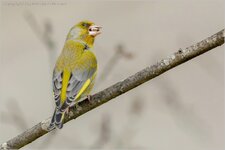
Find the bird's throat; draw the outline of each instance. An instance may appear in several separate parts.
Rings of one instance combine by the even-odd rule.
[[[94,42],[94,38],[96,38],[90,35],[86,35],[84,36],[83,36],[81,40],[85,42],[89,47],[93,47]]]

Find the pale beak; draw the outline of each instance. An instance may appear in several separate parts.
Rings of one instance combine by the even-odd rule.
[[[91,25],[93,26],[90,26],[88,30],[89,34],[90,35],[95,37],[96,36],[100,34],[101,33],[100,30],[102,27],[95,25]]]

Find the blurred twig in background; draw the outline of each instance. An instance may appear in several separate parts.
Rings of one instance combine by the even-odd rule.
[[[53,28],[52,24],[49,19],[46,19],[43,26],[44,29],[42,31],[41,26],[39,26],[34,16],[31,12],[26,12],[24,16],[26,21],[28,23],[35,34],[46,47],[47,49],[49,60],[50,65],[50,69],[51,71],[53,70],[53,66],[57,56],[56,45],[53,39]]]
[[[53,29],[52,28],[51,22],[48,20],[47,19],[45,23],[44,24],[44,30],[42,31],[40,26],[38,24],[34,16],[31,12],[26,12],[24,18],[25,16],[25,18],[27,22],[30,26],[34,32],[37,37],[41,40],[48,49],[49,50],[55,50],[55,46],[54,42],[52,38]]]
[[[102,116],[102,119],[100,125],[100,129],[99,136],[97,140],[93,145],[92,147],[91,145],[91,148],[95,148],[99,149],[104,147],[109,141],[110,143],[111,133],[111,117],[107,114],[106,114]]]
[[[144,109],[144,102],[145,100],[143,98],[139,97],[135,97],[132,102],[131,105],[130,109],[130,113],[128,114],[131,114],[135,116],[140,116],[142,112]]]
[[[139,122],[141,118],[142,113],[144,110],[144,104],[145,100],[138,96],[138,97],[133,98],[132,102],[131,103],[129,111],[127,116],[128,118],[127,122],[122,126],[124,126],[120,132],[120,134],[114,138],[114,147],[117,148],[125,148],[132,149],[130,148],[140,149],[144,149],[144,148],[138,145],[133,145],[133,140],[135,137],[138,131],[137,132],[137,127]]]
[[[100,81],[100,83],[103,83],[108,76],[116,65],[121,58],[125,58],[129,59],[133,58],[133,54],[129,52],[128,52],[125,50],[123,45],[122,44],[118,44],[118,46],[116,47],[114,55],[113,55],[104,68],[102,73],[99,77]]]
[[[131,59],[133,58],[133,54],[125,50],[124,46],[122,44],[118,44],[114,52],[114,55],[113,55],[105,66],[102,72],[99,77],[100,80],[99,81],[97,84],[97,86],[101,85],[110,74],[111,73],[112,73],[114,67],[118,64],[119,60],[124,58],[127,59]],[[102,119],[100,123],[100,131],[99,136],[95,143],[89,148],[96,148],[100,149],[105,147],[106,145],[111,143],[113,142],[112,135],[112,126],[110,126],[111,118],[112,117],[108,114],[106,114],[102,116]]]
[[[141,148],[140,146],[136,146],[132,145],[132,140],[135,136],[137,132],[136,129],[136,127],[141,117],[141,113],[143,112],[144,103],[144,99],[143,99],[139,97],[135,97],[132,101],[130,107],[127,117],[128,118],[126,124],[121,124],[123,127],[119,135],[115,135],[115,133],[113,133],[113,126],[111,126],[111,122],[112,122],[111,116],[107,114],[103,115],[103,117],[100,124],[100,128],[99,137],[95,143],[91,147],[91,148],[104,149],[104,147],[110,148],[108,147],[115,148]]]
[[[173,117],[177,124],[183,131],[187,131],[186,133],[190,133],[186,130],[192,130],[191,134],[192,133],[195,134],[202,139],[206,139],[210,136],[207,135],[209,134],[205,128],[205,124],[203,120],[197,116],[194,111],[191,107],[187,107],[188,104],[184,104],[180,98],[179,94],[173,86],[173,83],[168,81],[170,80],[168,79],[162,79],[157,83],[160,83],[156,85],[159,87],[163,97],[163,102],[170,111],[171,112]],[[215,65],[214,61],[214,57],[212,55],[212,60],[210,60],[214,63],[209,63]],[[205,71],[208,71],[204,66],[202,69],[204,69],[205,68]],[[157,56],[152,57],[154,58],[157,58],[158,54]],[[198,64],[199,65],[202,63]]]
[[[19,105],[18,101],[13,98],[11,98],[10,100],[9,98],[7,105],[8,111],[6,112],[2,112],[0,113],[3,123],[10,123],[8,124],[14,125],[21,131],[26,130],[28,127],[27,120],[24,118],[26,118],[22,110]]]
[[[220,66],[220,64],[218,60],[215,57],[211,56],[213,57],[206,62],[200,61],[196,64],[203,70],[204,70],[205,73],[211,77],[211,79],[218,81],[216,82],[223,85],[224,83],[219,80],[220,79],[219,75],[220,77],[220,74],[215,73],[218,72],[222,66]],[[218,67],[215,67],[216,66]]]
[[[209,130],[205,130],[206,128],[205,124],[202,118],[199,118],[192,108],[190,107],[192,106],[187,107],[187,104],[183,104],[181,100],[180,99],[179,95],[175,89],[173,88],[172,83],[169,83],[168,80],[161,80],[158,85],[160,88],[162,92],[163,98],[164,96],[164,101],[163,101],[169,109],[177,124],[182,130],[189,134],[196,134],[199,139],[204,140],[209,138]],[[192,138],[194,137],[192,136],[191,136]],[[191,133],[190,131],[191,129]]]

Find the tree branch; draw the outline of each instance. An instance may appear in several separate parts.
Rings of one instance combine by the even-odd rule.
[[[184,49],[179,50],[170,56],[162,60],[151,66],[144,69],[129,77],[124,80],[117,83],[97,93],[92,96],[92,100],[90,102],[86,99],[78,103],[83,109],[79,111],[74,108],[71,108],[69,114],[65,118],[65,123],[80,116],[93,109],[103,104],[124,93],[150,80],[177,66],[212,49],[223,44],[224,44],[224,29],[219,32],[213,35],[198,43]],[[29,129],[17,136],[2,144],[1,143],[0,149],[18,149],[28,144],[49,132],[47,128],[50,122],[50,117]]]

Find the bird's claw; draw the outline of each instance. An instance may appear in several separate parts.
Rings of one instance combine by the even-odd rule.
[[[69,107],[65,110],[65,114],[68,115],[70,110],[70,107]]]
[[[92,97],[92,95],[87,95],[87,100],[88,98],[89,103],[93,104]]]
[[[81,111],[82,109],[82,107],[77,104],[79,103],[75,104],[76,109],[78,110],[76,111]]]

